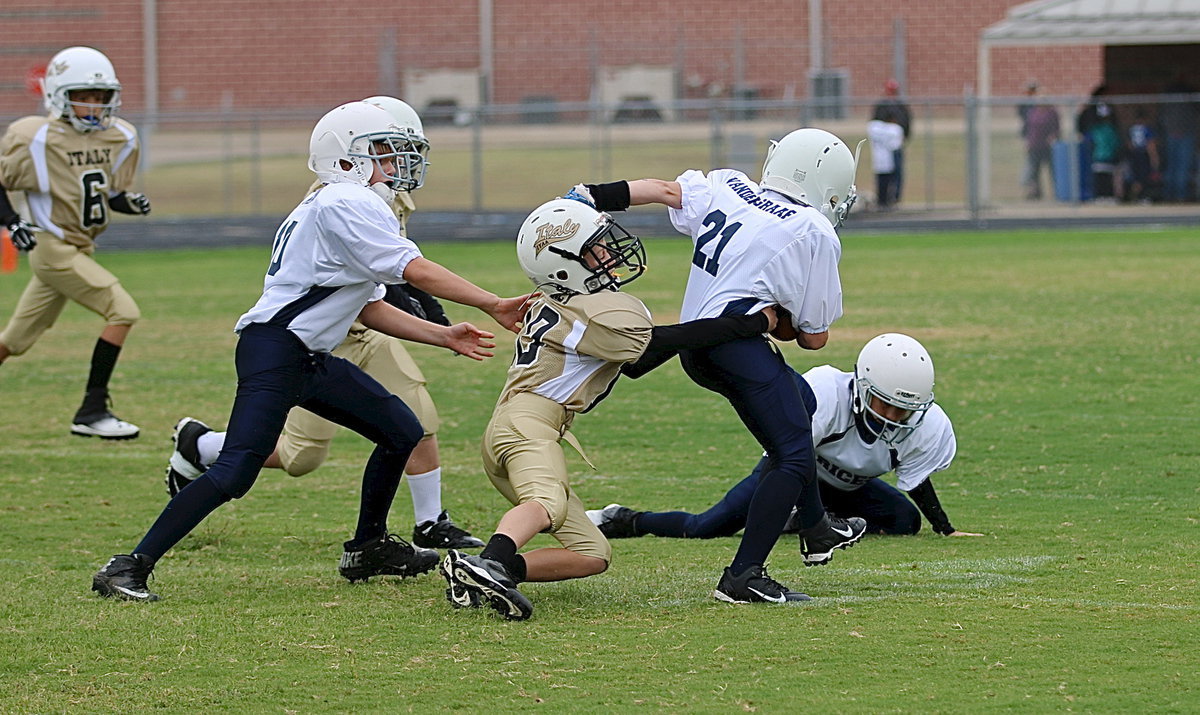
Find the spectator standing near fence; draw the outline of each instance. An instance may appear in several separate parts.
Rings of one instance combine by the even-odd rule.
[[[1050,168],[1053,144],[1060,136],[1060,117],[1058,111],[1052,106],[1038,101],[1037,94],[1039,87],[1037,81],[1030,81],[1026,87],[1027,102],[1017,109],[1022,119],[1022,134],[1026,150],[1026,161],[1022,179],[1026,199],[1033,200],[1042,199],[1041,176],[1043,167]],[[1051,171],[1051,185],[1053,186],[1053,175]]]
[[[898,203],[902,196],[904,173],[904,147],[910,131],[911,119],[911,109],[900,97],[900,83],[895,79],[888,79],[884,86],[884,96],[874,107],[871,121],[897,125],[903,130],[898,145],[891,149],[891,162],[892,168],[890,172],[881,172],[876,168],[878,193],[877,202],[882,209]],[[884,143],[877,144],[882,151],[885,146],[894,146],[894,138],[889,136]],[[877,146],[876,141],[872,140],[873,157]]]

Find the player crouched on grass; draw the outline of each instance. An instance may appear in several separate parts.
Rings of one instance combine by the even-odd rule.
[[[555,199],[535,209],[522,224],[517,237],[517,255],[523,270],[542,294],[531,307],[517,340],[514,360],[482,442],[484,469],[493,486],[514,506],[502,518],[483,552],[477,557],[450,550],[440,568],[448,583],[447,598],[455,607],[474,607],[486,603],[509,620],[525,620],[533,614],[532,603],[517,587],[523,581],[555,581],[585,577],[605,572],[611,560],[611,547],[599,529],[588,519],[583,502],[570,485],[561,440],[576,445],[568,431],[576,414],[586,412],[606,396],[621,373],[637,376],[683,347],[708,345],[765,332],[775,327],[773,310],[672,326],[654,326],[649,311],[639,299],[619,289],[636,279],[644,269],[645,253],[641,243],[607,215],[575,199]],[[565,548],[540,548],[521,554],[516,553],[538,533],[551,533]]]
[[[42,86],[48,116],[23,117],[12,124],[0,141],[0,225],[5,226],[15,247],[28,253],[32,276],[0,337],[0,363],[25,353],[55,322],[70,299],[100,316],[106,321],[93,349],[84,397],[72,420],[71,434],[113,440],[136,439],[140,428],[111,414],[108,383],[130,328],[141,318],[137,304],[114,275],[93,259],[97,238],[107,228],[112,211],[135,215],[149,214],[151,202],[142,194],[129,192],[138,165],[139,141],[135,127],[114,115],[120,106],[121,85],[107,56],[89,47],[68,47],[50,60]],[[11,205],[5,190],[25,193],[33,227]]]
[[[934,369],[931,357],[920,343],[907,335],[891,333],[875,337],[861,349],[853,373],[827,365],[813,368],[801,375],[792,370],[793,380],[810,405],[820,491],[824,507],[842,517],[860,517],[866,520],[868,534],[914,535],[920,530],[922,513],[936,533],[948,536],[981,536],[955,529],[942,507],[930,476],[949,467],[956,453],[956,442],[950,418],[934,401]],[[681,538],[710,538],[733,535],[744,528],[754,490],[765,468],[765,457],[746,478],[730,489],[719,502],[702,513],[637,511],[616,503],[587,514],[609,539],[651,535]],[[894,470],[899,489],[878,478]],[[795,513],[783,533],[796,532]]]
[[[358,521],[353,538],[345,543],[340,572],[349,579],[410,574],[413,548],[389,533],[386,521],[407,460],[424,431],[411,409],[358,367],[329,353],[343,341],[355,317],[368,327],[392,336],[445,347],[478,360],[491,356],[492,335],[464,322],[448,328],[415,318],[383,301],[384,285],[403,282],[406,267],[420,258],[420,250],[402,234],[388,202],[407,172],[403,158],[404,134],[387,111],[361,101],[335,107],[316,124],[311,137],[309,166],[327,186],[305,198],[280,225],[273,244],[261,298],[234,326],[239,336],[235,356],[238,384],[223,450],[213,466],[175,495],[133,551],[113,556],[93,577],[92,589],[103,596],[150,602],[158,599],[146,582],[159,559],[221,505],[247,494],[276,443],[290,409],[298,405],[361,434],[377,444],[363,471]],[[511,319],[519,322],[527,296],[507,300]]]
[[[355,320],[343,342],[331,352],[336,357],[345,358],[361,368],[414,411],[425,432],[405,467],[406,482],[412,499],[415,523],[411,542],[418,547],[416,570],[425,571],[436,565],[439,556],[428,548],[480,548],[484,543],[456,524],[443,507],[441,499],[441,463],[437,435],[441,420],[423,374],[401,341],[368,328]],[[417,286],[418,282],[448,299],[481,309],[515,332],[516,324],[502,313],[504,300],[422,258],[410,262],[405,271],[406,284],[386,286],[385,301],[420,318],[446,326],[451,324],[437,299]],[[337,426],[301,407],[291,411],[274,452],[266,460],[264,467],[281,469],[295,478],[310,473],[326,461]],[[390,202],[405,237],[407,219],[416,209],[411,195],[424,184],[429,146],[419,116],[410,105],[392,96],[375,96],[362,100],[387,110],[406,137],[400,158],[406,168],[402,181]],[[167,492],[172,496],[205,471],[218,457],[226,435],[193,418],[185,417],[178,422],[172,436],[175,447],[166,471]],[[308,193],[319,190],[324,185],[319,178]]]

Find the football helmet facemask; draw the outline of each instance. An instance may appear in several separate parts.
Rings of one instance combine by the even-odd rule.
[[[869,341],[861,350],[855,366],[855,392],[853,409],[860,426],[889,445],[896,445],[907,439],[922,422],[926,413],[934,402],[934,369],[931,357],[918,341],[905,334],[882,334]],[[887,404],[909,412],[903,421],[888,419],[870,407],[872,395]]]
[[[617,290],[631,282],[644,272],[646,259],[644,248],[639,239],[615,222],[609,214],[598,211],[578,201],[558,198],[541,205],[528,216],[519,229],[517,239],[517,251],[519,263],[535,286],[555,298],[563,299],[576,294],[590,294],[605,290]]]
[[[836,136],[824,130],[813,128],[803,128],[791,132],[778,141],[772,141],[764,163],[760,185],[775,191],[804,204],[818,209],[836,228],[841,226],[857,199],[855,178],[861,142],[853,157],[846,145]]]
[[[90,47],[77,46],[64,49],[56,54],[47,65],[45,77],[41,80],[45,107],[55,119],[66,119],[78,132],[89,133],[104,130],[111,126],[112,118],[121,103],[120,97],[121,87],[112,64],[104,54]],[[105,93],[105,99],[100,103],[72,101],[71,94],[81,90],[97,90]],[[80,108],[82,116],[77,115],[76,108]]]
[[[389,112],[405,138],[403,150],[399,157],[398,173],[400,185],[398,190],[411,192],[423,186],[427,167],[430,145],[423,132],[423,124],[418,114],[409,104],[395,97],[381,95],[367,98],[363,101],[377,106]]]
[[[390,201],[392,193],[399,190],[408,177],[403,175],[407,140],[390,113],[378,106],[361,101],[339,105],[320,119],[314,128],[310,141],[309,169],[324,183],[354,183],[377,190],[384,199]],[[377,166],[386,180],[372,186],[371,179]]]

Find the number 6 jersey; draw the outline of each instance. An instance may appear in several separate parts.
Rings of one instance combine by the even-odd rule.
[[[65,122],[47,117],[30,116],[19,119],[9,127],[0,146],[0,184],[10,191],[25,191],[30,215],[26,219],[67,243],[86,249],[92,246],[95,238],[107,227],[110,211],[107,201],[110,196],[127,190],[132,184],[138,164],[139,146],[136,129],[122,118],[113,118],[110,128],[90,133],[80,133]]]
[[[842,313],[841,287],[838,266],[842,247],[831,223],[817,210],[795,202],[771,190],[761,188],[741,172],[721,168],[706,175],[690,169],[676,179],[682,190],[682,209],[670,209],[671,221],[678,230],[691,235],[695,246],[681,313],[681,321],[755,312],[764,307],[779,304],[791,313],[795,328],[807,333],[824,333]]]

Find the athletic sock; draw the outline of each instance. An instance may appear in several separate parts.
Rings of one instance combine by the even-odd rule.
[[[74,419],[75,424],[91,421],[102,416],[108,410],[108,383],[122,347],[101,339],[97,339],[91,360],[91,365],[84,397]]]
[[[412,498],[415,523],[419,525],[433,521],[437,521],[442,512],[441,499],[441,468],[439,467],[421,474],[410,474],[405,476]]]
[[[403,473],[403,466],[407,461],[411,451],[397,452],[378,445],[369,458],[363,475],[359,517],[354,539],[359,544],[387,533],[387,518]]]
[[[791,505],[796,504],[801,488],[799,481],[789,474],[778,470],[770,470],[761,477],[748,510],[746,523],[741,541],[730,568],[733,573],[740,574],[752,565],[763,565],[779,537],[791,511]]]
[[[696,536],[687,532],[687,522],[694,516],[686,512],[642,512],[633,519],[634,533],[639,536],[646,535],[653,535],[663,537],[685,538]]]
[[[224,445],[226,433],[213,431],[202,434],[197,440],[197,448],[200,461],[206,468],[211,466],[217,459]]]
[[[525,581],[527,574],[527,566],[524,558],[517,553],[517,545],[509,536],[496,532],[480,554],[481,557],[499,562],[506,568],[515,581],[519,583]]]
[[[87,383],[87,391],[97,390],[101,389],[106,390],[120,352],[122,347],[109,342],[99,337],[96,343],[91,360],[91,366]]]

